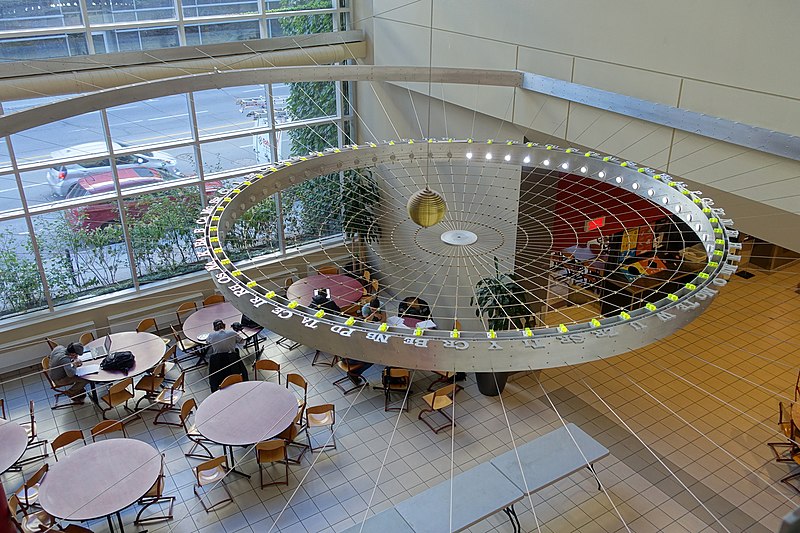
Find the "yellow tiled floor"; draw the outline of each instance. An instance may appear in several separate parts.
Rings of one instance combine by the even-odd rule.
[[[298,371],[310,381],[309,404],[332,402],[336,405],[338,451],[307,455],[299,467],[292,467],[289,487],[258,489],[257,468],[251,454],[237,453],[242,470],[256,474],[251,481],[236,477],[228,481],[237,502],[207,515],[192,494],[192,461],[182,455],[189,448],[180,430],[152,425],[152,414],[128,424],[129,434],[158,446],[167,456],[167,493],[178,497],[174,521],[148,526],[149,531],[339,531],[361,521],[366,513],[377,512],[481,462],[529,440],[567,422],[575,423],[610,449],[612,455],[595,465],[604,490],[598,492],[589,473],[576,473],[516,505],[524,531],[691,531],[777,531],[782,516],[800,504],[800,495],[777,481],[793,469],[790,464],[776,464],[765,442],[782,439],[777,427],[778,400],[791,401],[797,373],[800,342],[800,295],[794,291],[800,279],[800,264],[777,272],[769,273],[747,268],[757,275],[747,281],[735,275],[707,312],[687,328],[658,343],[619,357],[587,364],[513,376],[501,398],[480,396],[472,376],[456,399],[456,430],[435,435],[416,419],[430,374],[417,371],[410,413],[384,413],[382,393],[370,389],[344,397],[330,383],[342,374],[335,368],[310,366],[313,350],[287,352],[267,341],[267,356],[281,362],[284,372]],[[24,419],[28,399],[35,399],[41,434],[48,439],[67,429],[87,429],[99,419],[99,411],[89,404],[74,410],[51,411],[46,405],[51,395],[40,375],[3,375],[2,392],[13,418]],[[208,393],[203,370],[188,374],[189,392],[200,402]],[[502,513],[473,526],[470,531],[511,531]],[[1,479],[7,491],[14,491],[23,480],[20,474],[4,474]],[[375,366],[365,375],[377,383],[381,370]],[[127,525],[132,523],[136,508],[122,513]],[[93,521],[88,527],[105,532],[105,521]],[[34,464],[23,472],[28,476],[39,466]]]

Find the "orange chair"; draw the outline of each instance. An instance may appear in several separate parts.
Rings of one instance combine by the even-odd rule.
[[[80,345],[81,344],[85,346],[85,345],[95,340],[95,335],[91,332],[84,332],[79,338]]]
[[[318,275],[338,275],[339,273],[339,268],[335,266],[325,266],[317,269],[316,270]]]
[[[260,485],[262,489],[267,486],[282,484],[287,486],[289,482],[289,464],[287,450],[287,442],[281,439],[276,439],[257,443],[255,448],[257,462],[259,466],[260,480]],[[282,481],[275,481],[265,484],[263,478],[263,472],[264,464],[271,463],[282,462],[285,466],[285,479]]]
[[[57,450],[64,448],[68,445],[81,440],[85,446],[86,442],[82,431],[78,430],[68,430],[58,435],[51,443],[54,458],[58,461]]]
[[[38,507],[39,489],[43,478],[49,470],[49,466],[46,462],[40,469],[26,480],[25,480],[23,484],[13,495],[19,497],[20,506],[26,511],[30,510],[34,506]]]
[[[334,428],[335,420],[335,408],[333,404],[322,404],[324,405],[311,406],[306,409],[306,424],[305,429],[307,438],[312,452],[330,449],[336,449],[336,445]],[[332,444],[327,443],[321,446],[314,447],[310,437],[309,428],[329,427],[331,434],[330,439]]]
[[[155,403],[161,407],[153,422],[154,425],[164,424],[162,425],[182,426],[182,422],[167,422],[159,420],[162,416],[169,412],[177,410],[177,405],[185,391],[184,380],[185,382],[185,373],[182,372],[169,389],[163,389],[155,400]]]
[[[43,371],[52,391],[55,392],[55,405],[51,406],[51,409],[54,410],[73,407],[75,405],[70,401],[66,403],[59,404],[59,398],[63,397],[70,400],[68,393],[70,387],[69,385],[61,386],[56,385],[49,375],[49,370],[50,366],[49,361],[49,356],[42,358],[41,364]]]
[[[288,458],[288,449],[287,452],[287,461],[293,464],[300,464],[303,454],[311,448],[310,444],[305,444],[297,441],[300,431],[304,429],[302,422],[302,417],[304,413],[304,410],[299,409],[291,425],[285,430],[275,437],[283,440],[287,443],[287,447],[292,446],[302,449],[296,458]]]
[[[281,379],[280,364],[272,360],[267,359],[256,360],[253,366],[254,372],[256,379],[258,379],[258,371],[272,371],[277,372],[278,385],[281,383]]]
[[[131,399],[133,399],[135,395],[133,391],[133,377],[128,377],[110,386],[107,394],[99,399],[109,407],[102,408],[102,413],[103,419],[106,419],[106,412],[123,404],[125,411],[132,412],[126,403]]]
[[[225,475],[229,469],[226,456],[220,456],[197,465],[194,469],[196,478],[196,483],[193,489],[195,494],[200,501],[204,509],[207,513],[223,505],[234,502],[233,497],[224,481]],[[203,495],[197,490],[208,485],[214,487],[219,485],[224,489],[228,496],[228,498],[207,506],[203,500]]]
[[[193,313],[197,311],[197,307],[195,302],[191,301],[180,304],[176,311],[177,320],[180,328],[182,328],[183,324],[183,317],[184,315]]]
[[[226,376],[220,384],[219,387],[220,390],[235,384],[243,382],[243,378],[241,374],[232,374],[227,376]]]
[[[180,423],[186,433],[186,436],[193,444],[189,451],[183,455],[187,457],[202,459],[211,459],[214,457],[206,445],[215,445],[216,443],[203,437],[196,428],[194,424],[189,424],[189,418],[197,406],[195,398],[189,398],[181,405],[180,416]],[[196,447],[200,447],[207,453],[204,455],[195,453]]]
[[[160,330],[157,323],[155,319],[151,317],[143,320],[137,325],[136,332],[139,333],[146,332],[150,332],[158,335]],[[162,337],[162,340],[165,344],[169,344],[170,340],[167,338]]]
[[[423,421],[428,427],[436,433],[448,428],[455,426],[454,419],[443,410],[453,404],[453,397],[458,392],[457,385],[451,384],[442,387],[433,392],[422,397],[423,401],[428,405],[428,409],[422,409],[418,415],[418,419]],[[441,413],[447,419],[447,423],[437,427],[431,425],[428,419],[430,417],[423,418],[423,414],[428,413],[433,413],[435,412]]]
[[[56,519],[44,511],[38,511],[34,513],[29,513],[24,509],[21,508],[20,501],[16,495],[12,495],[8,502],[9,513],[11,521],[17,528],[20,532],[27,533],[56,530]],[[17,518],[17,514],[22,512],[23,516],[21,522]]]
[[[122,432],[124,438],[128,438],[123,421],[114,420],[105,420],[100,422],[91,428],[90,433],[93,442],[96,442],[97,438],[102,435],[107,438],[110,433]]]
[[[164,496],[165,477],[164,472],[164,467],[165,455],[162,453],[160,471],[155,483],[136,503],[143,506],[138,512],[134,521],[135,525],[169,520],[173,519],[173,508],[176,496]],[[143,512],[153,505],[163,503],[169,503],[169,507],[166,513],[162,515],[152,515],[145,518],[140,518]]]
[[[20,424],[26,431],[28,439],[26,450],[41,447],[44,453],[39,455],[19,460],[14,466],[15,468],[27,465],[38,460],[46,458],[48,454],[46,450],[47,440],[41,440],[38,438],[37,425],[35,418],[35,405],[33,400],[29,400],[29,420]]]
[[[224,296],[216,294],[204,299],[202,303],[203,307],[205,307],[216,304],[223,303],[225,300]]]
[[[298,389],[302,390],[302,397],[298,399],[298,408],[303,415],[307,402],[308,384],[304,378],[299,374],[291,373],[286,375],[286,388],[294,390],[297,394]]]

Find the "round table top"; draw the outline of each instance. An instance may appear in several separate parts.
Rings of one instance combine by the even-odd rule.
[[[247,381],[234,384],[211,394],[200,404],[195,417],[196,428],[204,437],[219,444],[237,446],[251,445],[271,438],[289,427],[297,414],[298,404],[294,394],[284,387],[274,383],[262,381]]]
[[[202,308],[191,314],[183,323],[183,333],[189,339],[197,343],[204,343],[205,339],[201,340],[197,337],[200,335],[207,335],[213,332],[213,322],[218,319],[222,320],[229,329],[232,323],[241,321],[242,317],[242,312],[238,310],[229,302],[224,302]],[[259,328],[245,328],[239,334],[244,340],[259,332]]]
[[[22,426],[15,422],[0,418],[0,443],[3,443],[0,447],[0,473],[4,472],[17,462],[26,450],[28,439],[26,430]]]
[[[315,275],[304,278],[291,284],[287,290],[287,299],[297,301],[306,307],[310,304],[316,289],[330,289],[331,298],[342,310],[359,301],[363,294],[363,289],[360,281],[347,275],[338,274],[336,275]]]
[[[111,334],[111,352],[127,350],[133,353],[135,358],[135,363],[126,376],[123,372],[101,370],[97,373],[81,376],[86,380],[96,382],[109,382],[118,381],[127,377],[133,377],[143,373],[157,365],[163,357],[166,351],[165,342],[159,337],[151,333],[122,332]],[[85,348],[91,349],[104,346],[105,337],[100,337],[87,344]],[[102,359],[85,362],[84,364],[98,364]]]
[[[131,505],[148,491],[156,481],[160,471],[161,459],[159,452],[149,444],[138,440],[126,438],[114,438],[93,443],[75,450],[60,460],[52,463],[41,485],[39,502],[43,509],[57,518],[75,521],[99,518],[115,513]]]
[[[796,402],[792,404],[791,414],[793,422],[796,428],[800,428],[800,402]]]

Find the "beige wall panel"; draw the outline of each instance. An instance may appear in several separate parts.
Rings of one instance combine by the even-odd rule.
[[[721,117],[794,135],[800,135],[800,90],[796,91],[795,98],[782,97],[692,80],[685,80],[681,97],[681,107],[694,111]]]
[[[677,106],[680,87],[680,78],[629,67],[576,58],[575,60],[574,73],[572,81],[576,83],[672,106]]]
[[[657,169],[666,169],[670,141],[672,136],[671,129],[578,104],[573,103],[571,107],[568,130],[568,142],[575,143],[590,147],[598,152],[617,156]]]
[[[800,25],[800,11],[795,0],[775,0],[765,4],[748,0],[674,0],[670,2],[633,2],[629,0],[607,0],[603,2],[588,2],[584,0],[563,0],[557,3],[540,0],[504,0],[498,3],[479,0],[437,0],[434,27],[484,38],[672,75],[789,96],[797,95],[800,84],[800,69],[789,67],[785,61],[796,47],[796,30]]]
[[[744,195],[751,199],[756,200],[793,213],[800,214],[800,176],[796,176],[785,180],[761,185],[756,185],[735,192]]]
[[[522,127],[549,133],[557,137],[564,138],[566,131],[566,122],[569,105],[566,101],[532,92],[527,90],[515,89],[514,117],[513,121]],[[572,58],[564,55],[522,47],[518,47],[518,69],[524,71],[564,80],[570,81],[572,74]]]

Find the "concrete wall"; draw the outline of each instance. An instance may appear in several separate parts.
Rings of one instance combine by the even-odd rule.
[[[775,0],[767,5],[749,0],[634,2],[629,0],[544,2],[537,0],[435,0],[431,33],[431,0],[417,2],[356,0],[354,18],[367,33],[372,47],[366,60],[382,65],[453,66],[518,69],[788,133],[800,136],[800,71],[794,56],[796,27],[800,26],[800,12],[792,0]],[[800,244],[800,162],[782,158],[519,89],[409,83],[399,92],[373,84],[359,83],[358,96],[363,138],[371,138],[369,128],[380,130],[390,139],[394,124],[401,136],[466,136],[520,139],[524,134],[536,140],[553,135],[563,144],[588,147],[667,171],[694,184],[725,207],[743,231],[799,251]],[[409,109],[408,88],[478,113],[466,112],[467,124],[450,114],[448,105],[427,124],[427,106]],[[380,99],[386,111],[369,102]],[[440,101],[432,110],[443,109]]]

